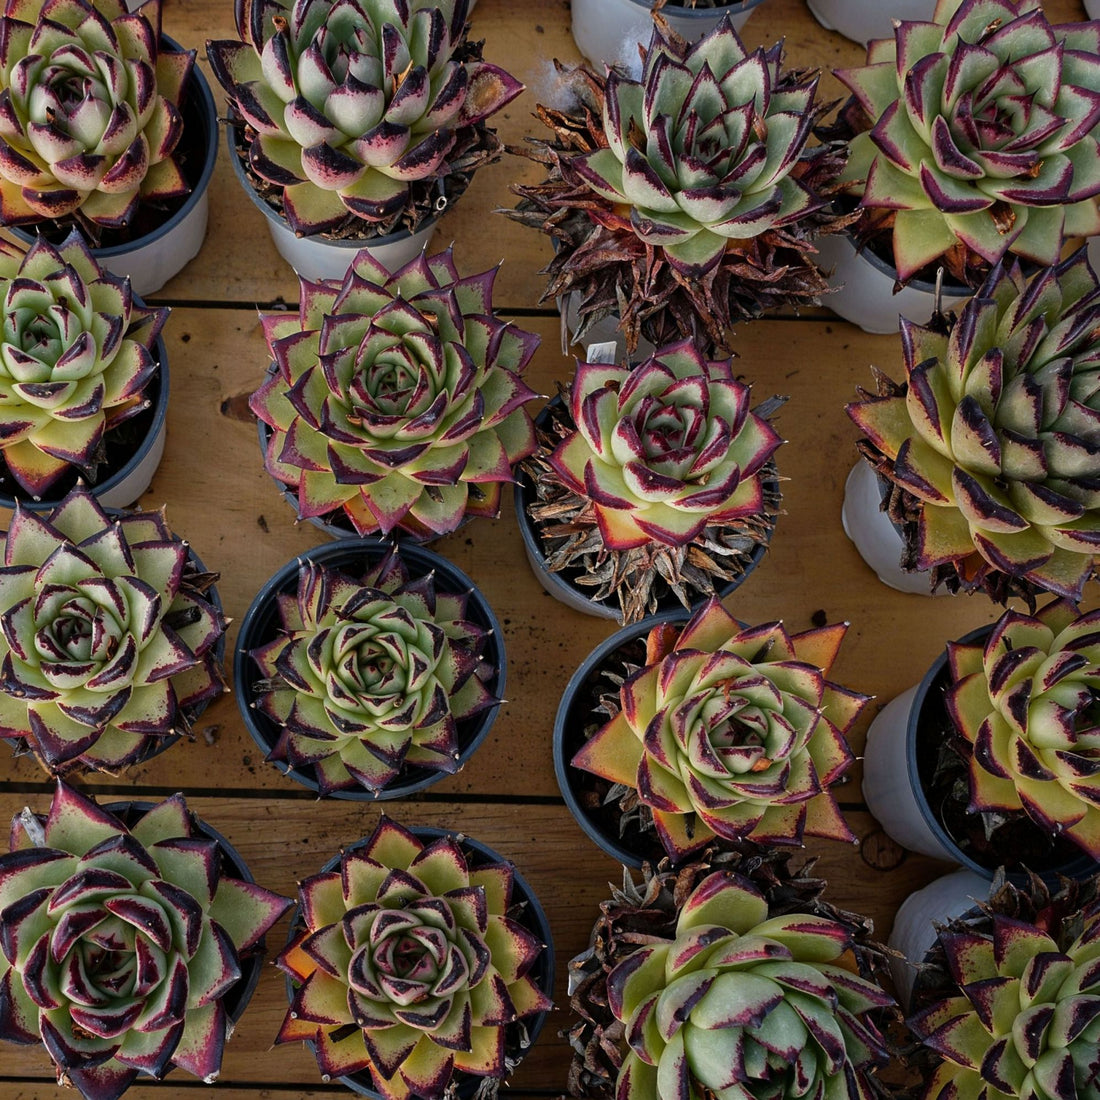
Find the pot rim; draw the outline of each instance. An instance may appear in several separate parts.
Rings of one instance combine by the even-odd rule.
[[[448,835],[455,838],[464,850],[470,850],[483,858],[482,864],[502,863],[511,865],[513,873],[513,900],[518,892],[526,903],[525,914],[531,914],[531,920],[524,925],[543,940],[543,949],[535,965],[542,963],[539,986],[548,997],[553,997],[556,961],[551,926],[543,906],[514,861],[500,855],[496,850],[461,831],[431,826],[404,826],[419,839],[435,840]],[[337,1077],[338,1081],[354,1093],[383,1100],[382,1094],[362,1083],[359,1078],[363,1076],[370,1078],[369,1069],[358,1073]],[[529,1041],[523,1057],[532,1049],[544,1027],[550,1009],[531,1017],[527,1026]],[[287,944],[292,942],[299,926],[300,904],[291,909]],[[328,860],[320,870],[322,874],[335,870],[340,864],[343,855],[338,854]],[[370,837],[363,837],[344,848],[349,853],[365,846]],[[293,996],[293,983],[290,975],[285,975],[284,982],[288,1004]],[[473,1081],[490,1079],[462,1073]],[[306,1044],[312,1052],[314,1044],[306,1039]],[[462,1079],[453,1075],[452,1081]]]
[[[740,14],[761,4],[764,0],[728,0],[719,7],[705,8],[667,7],[662,14],[671,15],[677,18],[690,19],[704,19],[709,18],[717,22],[725,13]],[[634,5],[648,10],[653,8],[653,0],[630,0]],[[600,3],[606,3],[606,0],[599,0]]]
[[[254,743],[266,753],[264,762],[299,784],[319,793],[319,784],[309,770],[266,759],[275,741],[262,732],[271,721],[249,705],[258,676],[250,652],[270,634],[268,629],[275,623],[274,596],[281,592],[296,591],[300,565],[307,560],[338,569],[346,561],[378,560],[395,544],[393,539],[343,538],[310,548],[282,566],[264,582],[242,618],[234,648],[233,691],[239,712]],[[459,567],[428,548],[402,541],[397,544],[398,554],[416,576],[431,572],[448,581],[443,591],[470,596],[466,614],[487,631],[486,652],[490,653],[497,673],[491,687],[498,700],[458,724],[469,724],[473,731],[460,745],[458,771],[466,764],[486,738],[500,711],[506,686],[507,658],[503,633],[498,619],[480,587]],[[402,781],[400,775],[389,785],[375,792],[363,786],[334,790],[324,797],[356,801],[393,800],[419,792],[454,774],[416,766],[414,773],[421,777]]]

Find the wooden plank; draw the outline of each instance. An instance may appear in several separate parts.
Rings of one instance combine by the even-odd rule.
[[[404,802],[386,807],[384,811],[403,823],[459,829],[514,861],[547,911],[556,952],[556,1008],[536,1046],[514,1076],[513,1084],[520,1088],[563,1089],[569,1051],[556,1032],[570,1023],[565,988],[566,961],[584,948],[600,901],[607,897],[607,883],[620,881],[621,873],[614,862],[594,848],[562,806],[437,804],[414,806]],[[322,807],[279,799],[188,798],[191,808],[234,843],[259,883],[292,897],[296,881],[316,871],[342,847],[371,831],[380,809],[330,802]],[[841,907],[866,911],[884,937],[902,899],[946,868],[932,860],[882,850],[874,821],[865,813],[850,816],[863,848],[821,841],[806,852],[821,856],[815,872],[830,881],[825,897]],[[268,1049],[286,1010],[282,976],[269,966],[226,1051],[221,1081],[227,1083],[296,1082],[309,1087],[317,1082],[317,1069],[308,1051],[295,1045]],[[3,1075],[36,1078],[50,1075],[44,1056],[37,1048],[2,1048]],[[21,796],[0,793],[0,823],[17,813],[27,800]],[[276,952],[285,935],[283,923],[269,937],[269,950]],[[33,809],[44,809],[49,799],[33,799]]]

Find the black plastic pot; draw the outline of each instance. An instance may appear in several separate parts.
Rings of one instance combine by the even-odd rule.
[[[621,629],[596,647],[572,675],[563,693],[555,719],[552,744],[555,772],[559,788],[571,812],[591,840],[608,854],[625,865],[638,868],[647,860],[655,864],[666,855],[656,833],[621,835],[619,825],[621,816],[616,803],[603,803],[608,781],[571,765],[572,759],[587,741],[586,732],[600,720],[592,714],[592,698],[606,670],[621,674],[626,661],[641,666],[644,662],[646,636],[655,625],[669,622],[684,625],[691,616],[684,608],[655,615]],[[609,679],[604,686],[611,691]]]
[[[621,610],[614,599],[596,600],[589,595],[590,590],[576,583],[580,570],[551,571],[546,567],[542,541],[537,525],[528,513],[528,506],[535,500],[535,486],[531,476],[521,467],[517,470],[514,497],[515,510],[528,562],[547,593],[574,609],[593,616],[622,622]],[[775,526],[774,519],[768,530],[767,541],[757,544],[749,557],[741,574],[734,580],[715,587],[718,598],[725,599],[743,583],[765,556]],[[534,419],[536,429],[547,430],[554,416],[560,415],[564,404],[560,396],[552,399]],[[668,587],[658,598],[656,614],[686,610]],[[773,486],[778,496],[778,482],[773,464],[769,463],[768,485]],[[707,597],[700,595],[693,606],[701,604]]]
[[[357,575],[387,554],[393,543],[387,540],[345,539],[314,547],[285,565],[260,590],[243,618],[238,635],[234,663],[234,691],[239,710],[253,740],[267,755],[274,747],[281,733],[276,723],[250,705],[262,677],[250,652],[275,637],[280,625],[275,599],[280,593],[296,593],[300,564],[306,560]],[[448,560],[422,547],[401,542],[399,553],[413,577],[434,573],[437,589],[453,594],[470,593],[466,617],[487,632],[484,659],[496,672],[485,685],[498,700],[504,695],[506,662],[502,630],[494,613],[472,580]],[[394,799],[409,796],[443,779],[448,773],[411,765],[402,770],[398,781],[376,793],[363,788],[332,791],[330,797],[358,800]],[[497,715],[498,703],[458,723],[459,767],[463,765],[484,740]],[[271,761],[286,776],[315,791],[320,790],[313,768],[298,768],[281,761]]]
[[[529,971],[548,998],[553,996],[555,960],[551,929],[544,910],[530,886],[514,865],[512,904],[525,903],[518,923],[537,936],[546,947]],[[471,868],[497,863],[511,863],[488,846],[453,830],[416,826],[409,829],[417,838],[429,843],[443,836],[452,836],[457,839]],[[383,1100],[382,1095],[375,1089],[369,1072],[364,1071],[338,1078],[340,1082],[356,1094]],[[470,1074],[461,1074],[456,1093],[459,1100],[471,1100],[479,1085],[485,1078]],[[523,1023],[529,1041],[520,1058],[534,1045],[545,1024],[547,1013],[543,1012]],[[288,944],[303,930],[299,909],[295,908],[292,915]],[[341,858],[338,854],[325,864],[320,873],[330,872],[339,867]],[[294,986],[288,975],[285,983],[288,1003],[293,996]],[[368,841],[365,837],[348,847],[348,852],[363,847]],[[518,1047],[518,1039],[511,1049]]]

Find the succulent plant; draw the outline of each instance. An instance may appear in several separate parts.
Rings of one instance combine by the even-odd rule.
[[[629,623],[656,608],[655,582],[663,581],[690,607],[689,591],[713,592],[713,578],[732,579],[742,574],[749,554],[768,538],[778,497],[768,463],[782,441],[766,418],[783,403],[779,397],[750,412],[750,389],[734,378],[731,360],[708,361],[689,339],[656,350],[650,358],[632,368],[613,364],[579,363],[566,402],[570,417],[542,439],[542,451],[530,465],[540,500],[530,508],[545,541],[547,564],[552,571],[579,569],[582,583],[595,587],[593,599],[617,598]]]
[[[943,264],[958,281],[976,287],[992,265],[1010,253],[1044,266],[1056,263],[1067,238],[1100,233],[1100,157],[1098,153],[1100,30],[1094,22],[1050,25],[1038,0],[938,0],[932,22],[899,22],[892,38],[871,42],[866,66],[836,72],[854,95],[845,116],[855,133],[844,178],[864,210],[856,234],[865,240],[890,231],[898,279],[904,283],[928,265]]]
[[[618,1100],[679,1100],[716,1095],[728,1097],[823,1097],[865,1100],[877,1095],[872,1072],[888,1058],[876,1017],[885,1014],[893,1000],[877,985],[881,951],[867,940],[869,923],[817,900],[822,883],[787,871],[785,855],[748,846],[742,851],[691,864],[678,871],[647,872],[641,886],[624,877],[624,888],[602,905],[589,950],[570,963],[571,1006],[582,1018],[569,1032],[575,1052],[569,1090],[579,1096],[614,1096]]]
[[[0,457],[18,488],[38,499],[69,473],[78,472],[94,484],[97,465],[103,460],[105,435],[149,406],[144,393],[159,369],[152,347],[168,315],[167,308],[146,308],[132,298],[129,282],[102,270],[76,230],[57,248],[39,237],[27,252],[0,241],[0,293],[4,305],[0,338]]]
[[[189,187],[173,154],[184,129],[179,106],[194,64],[194,51],[171,52],[159,48],[161,0],[147,0],[133,13],[119,0],[7,0],[0,23],[0,224],[9,225],[74,218],[89,231],[96,227],[115,229],[127,226],[139,205],[187,195]]]
[[[782,46],[748,52],[727,17],[697,42],[687,43],[658,16],[639,80],[613,68],[605,78],[587,69],[561,70],[561,81],[572,103],[566,110],[539,105],[538,116],[554,133],[550,141],[535,141],[527,155],[544,166],[548,177],[540,184],[513,187],[522,200],[511,216],[553,237],[556,250],[543,300],[574,292],[581,322],[574,337],[582,343],[591,324],[617,313],[630,352],[642,334],[656,345],[691,335],[705,347],[724,348],[730,322],[757,316],[771,306],[813,301],[828,288],[812,261],[814,236],[840,228],[847,220],[824,209],[843,163],[844,149],[830,144],[806,148],[812,126],[827,107],[815,103],[817,74],[781,69]]]
[[[170,531],[161,512],[140,512],[108,517],[88,492],[77,488],[45,517],[17,505],[3,544],[3,563],[0,567],[0,737],[29,748],[48,771],[58,774],[74,768],[118,771],[155,751],[169,737],[190,733],[189,711],[222,693],[225,688],[216,647],[226,620],[206,593],[218,575],[199,572],[186,544]]]
[[[647,809],[669,858],[677,861],[717,841],[801,844],[804,833],[854,841],[828,788],[847,770],[853,759],[844,737],[868,699],[826,679],[847,629],[844,623],[791,636],[780,622],[744,627],[715,599],[702,606],[682,628],[667,623],[654,627],[647,640],[646,664],[621,684],[619,712],[585,743],[571,764],[608,779]]]
[[[275,367],[250,400],[251,409],[270,429],[265,466],[275,479],[297,490],[299,513],[304,519],[342,511],[359,535],[400,530],[423,539],[452,531],[468,516],[495,516],[499,510],[502,484],[513,481],[513,466],[535,449],[534,428],[523,405],[537,395],[519,378],[538,345],[538,338],[495,317],[491,301],[495,270],[471,276],[459,276],[449,250],[430,258],[422,255],[393,275],[363,250],[342,281],[303,282],[298,315],[284,313],[260,315]]]
[[[1081,613],[1070,601],[1058,598],[1031,615],[1010,609],[1000,618],[984,641],[947,645],[952,682],[946,697],[951,720],[968,747],[971,812],[1024,812],[1046,833],[1068,837],[1100,861],[1100,622],[1100,612]]]
[[[923,1045],[924,1063],[920,1066],[925,1100],[964,1096],[1034,1100],[1083,1100],[1097,1095],[1100,1072],[1100,912],[1096,876],[1084,882],[1063,882],[1055,893],[1034,876],[1020,888],[1004,881],[980,910],[939,929],[938,940],[918,974],[915,995],[917,1011],[908,1023]]]
[[[464,187],[475,168],[498,157],[501,143],[483,121],[517,96],[524,87],[500,68],[482,61],[480,43],[467,43],[466,0],[242,0],[234,0],[238,41],[207,42],[207,51],[215,75],[228,94],[233,112],[246,124],[247,166],[278,200],[291,228],[301,236],[349,224],[388,234],[400,220],[408,229],[448,200],[440,182],[452,177],[451,194]]]
[[[485,683],[500,672],[483,660],[487,632],[467,617],[468,593],[440,592],[432,573],[412,579],[396,548],[392,548],[359,579],[309,560],[301,563],[297,593],[279,596],[280,629],[276,638],[251,653],[264,676],[255,706],[277,726],[281,735],[269,759],[284,760],[293,767],[312,766],[322,794],[361,786],[378,793],[410,765],[452,774],[459,766],[458,724],[499,703]]]
[[[231,1026],[225,1000],[241,977],[241,959],[261,951],[263,935],[293,903],[225,870],[221,846],[192,816],[180,794],[144,810],[131,825],[59,781],[45,821],[27,810],[13,820],[11,853],[0,856],[0,1035],[19,1044],[43,1043],[55,1065],[59,1081],[74,1084],[87,1100],[116,1100],[139,1075],[161,1078],[175,1065],[212,1083],[219,1071],[224,1044]]]
[[[531,973],[545,947],[512,914],[513,866],[505,861],[472,866],[458,838],[449,834],[428,843],[384,816],[366,843],[341,853],[338,868],[309,877],[299,885],[299,930],[277,961],[295,985],[290,1009],[276,1042],[311,1041],[323,1074],[334,1077],[369,1071],[373,1088],[388,1100],[406,1100],[412,1095],[430,1100],[443,1096],[456,1073],[501,1079],[516,1063],[506,1037],[512,1026],[552,1007]]]
[[[879,374],[878,395],[863,394],[847,411],[867,437],[858,445],[870,463],[891,485],[890,515],[904,528],[904,568],[930,570],[932,586],[945,581],[951,590],[984,588],[997,598],[1046,591],[1078,601],[1093,570],[1100,533],[1100,501],[1095,484],[1100,471],[1100,391],[1095,382],[1100,351],[1100,287],[1083,250],[1054,268],[1040,270],[1026,282],[1017,266],[996,266],[975,296],[965,302],[956,321],[940,318],[925,327],[902,320],[902,336],[906,381],[899,386]]]

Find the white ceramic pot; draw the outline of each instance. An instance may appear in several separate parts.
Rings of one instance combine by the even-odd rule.
[[[859,460],[846,479],[842,513],[843,529],[862,557],[884,584],[901,592],[931,596],[929,574],[923,571],[906,571],[899,565],[905,546],[902,536],[881,506],[882,490],[878,477],[867,462]],[[935,594],[944,596],[947,592],[941,587]]]
[[[426,249],[435,231],[434,219],[412,234],[404,230],[380,237],[336,240],[317,236],[298,237],[282,217],[257,194],[250,184],[237,154],[235,125],[229,124],[226,129],[229,158],[240,184],[256,206],[265,216],[274,245],[279,253],[300,277],[313,281],[321,279],[342,280],[356,254],[365,248],[392,273],[410,262]]]
[[[638,44],[648,45],[653,29],[651,0],[572,0],[572,34],[581,53],[595,65],[618,63],[630,72],[636,72],[639,64]],[[721,8],[677,8],[669,4],[660,11],[675,32],[694,42],[715,27],[724,15],[729,14],[735,29],[740,30],[752,12],[764,0],[740,0]]]
[[[189,194],[179,209],[155,230],[124,244],[93,248],[93,255],[102,267],[119,276],[129,277],[133,291],[142,298],[152,295],[199,253],[205,237],[208,219],[208,191],[217,158],[218,128],[215,104],[209,85],[196,65],[193,70],[189,92],[183,110],[185,132],[196,128],[201,136],[195,147],[201,160],[201,171]],[[12,231],[27,244],[33,241],[34,233],[12,226]],[[164,43],[179,50],[179,46],[165,36]]]
[[[854,41],[864,44],[873,39],[893,38],[893,20],[922,21],[931,20],[937,0],[807,0],[807,6],[820,24],[830,30],[834,30]]]
[[[822,304],[844,319],[873,334],[889,334],[899,331],[899,316],[921,324],[927,323],[935,310],[935,286],[915,280],[894,294],[896,271],[867,249],[859,251],[850,235],[839,233],[822,236],[816,243],[819,255],[816,263],[824,271],[832,292],[822,297]],[[973,292],[964,287],[944,285],[940,297],[945,308],[955,308]]]
[[[936,923],[942,924],[962,916],[974,908],[977,903],[988,900],[990,881],[970,870],[962,869],[943,876],[910,895],[901,905],[896,915],[888,944],[905,957],[890,959],[890,968],[902,1008],[908,1010],[917,966],[922,963],[936,940]]]

